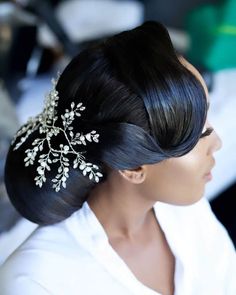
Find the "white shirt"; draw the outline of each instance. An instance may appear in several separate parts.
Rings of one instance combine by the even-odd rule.
[[[157,292],[144,285],[136,278],[128,267],[111,246],[104,229],[86,201],[82,208],[63,221],[57,224],[38,228],[32,234],[8,259],[0,269],[0,295],[6,295],[106,295],[160,295]],[[155,213],[169,245],[175,257],[175,295],[236,295],[236,257],[233,245],[226,231],[216,218],[212,212],[209,203],[204,198],[193,205],[181,207],[157,202],[154,206]]]

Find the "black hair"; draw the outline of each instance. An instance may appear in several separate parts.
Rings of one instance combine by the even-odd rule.
[[[179,157],[191,151],[199,140],[206,120],[207,104],[205,92],[200,82],[180,61],[174,49],[167,31],[160,23],[149,21],[138,27],[131,30],[122,32],[84,50],[72,60],[62,73],[56,87],[59,94],[58,115],[63,114],[73,100],[76,103],[82,102],[86,108],[82,116],[73,123],[74,129],[78,132],[84,132],[95,130],[100,134],[99,143],[89,143],[86,147],[86,161],[96,164],[103,173],[102,183],[106,179],[110,169],[131,169],[144,164],[153,164],[172,157]],[[67,187],[55,192],[52,187],[51,176],[57,169],[57,164],[47,175],[47,182],[40,188],[35,185],[35,180],[37,164],[28,167],[24,166],[25,151],[39,135],[39,131],[35,131],[18,150],[13,151],[14,145],[10,147],[7,158],[5,170],[5,182],[10,199],[18,211],[26,218],[38,224],[49,224],[61,221],[69,216],[81,207],[91,189],[97,184],[82,174],[80,169],[70,169]]]

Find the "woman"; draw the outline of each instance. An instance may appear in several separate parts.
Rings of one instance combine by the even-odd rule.
[[[15,251],[0,270],[1,295],[32,294],[71,294],[141,294],[187,294],[235,294],[235,253],[228,234],[215,218],[206,200],[202,199],[206,183],[211,179],[211,170],[214,165],[214,154],[221,146],[221,141],[206,118],[209,102],[206,87],[199,73],[186,61],[176,55],[166,30],[160,23],[148,22],[132,30],[121,33],[81,53],[71,61],[49,93],[43,112],[28,122],[17,134],[8,155],[6,166],[6,186],[12,202],[22,215],[41,226]]]

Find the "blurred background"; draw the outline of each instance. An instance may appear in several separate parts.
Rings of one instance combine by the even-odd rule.
[[[202,74],[209,88],[211,105],[209,113],[210,120],[223,141],[223,147],[215,156],[217,164],[213,170],[213,180],[207,184],[205,193],[217,217],[225,226],[236,246],[236,216],[235,212],[236,182],[236,53],[236,0],[226,0],[222,1],[212,0],[168,0],[162,1],[154,0],[28,0],[0,1],[0,266],[7,257],[38,226],[20,217],[9,201],[4,184],[4,166],[7,150],[14,134],[22,123],[26,122],[28,117],[38,114],[42,110],[44,97],[51,87],[51,78],[56,76],[58,71],[62,71],[73,56],[89,45],[117,32],[132,28],[147,20],[156,20],[162,22],[168,29],[176,50],[196,66]]]

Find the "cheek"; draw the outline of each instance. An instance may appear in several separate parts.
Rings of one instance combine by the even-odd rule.
[[[203,196],[204,192],[204,180],[201,173],[202,169],[202,164],[199,158],[192,154],[187,155],[179,158],[173,158],[166,161],[162,166],[162,172],[157,185],[157,189],[159,187],[163,202],[179,205],[185,205],[192,204],[199,200]]]

